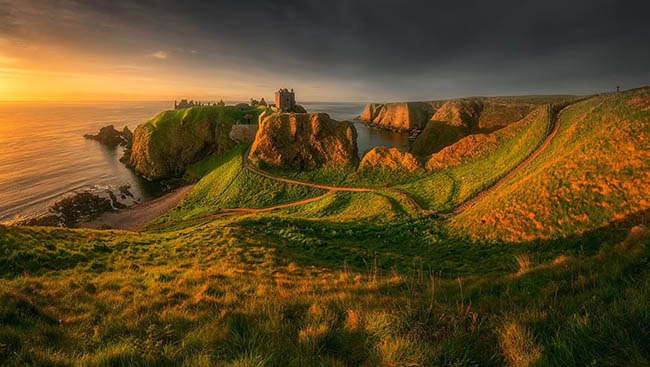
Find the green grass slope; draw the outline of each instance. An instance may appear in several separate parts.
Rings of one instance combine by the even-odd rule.
[[[521,366],[646,365],[650,360],[650,269],[650,240],[606,244],[594,255],[561,256],[540,261],[533,255],[518,253],[519,264],[499,273],[451,278],[439,275],[438,269],[445,259],[421,264],[411,256],[411,272],[406,264],[389,270],[379,264],[391,248],[376,247],[382,254],[365,269],[313,266],[294,255],[286,243],[308,227],[302,222],[277,221],[273,216],[254,219],[255,223],[225,221],[165,234],[133,234],[124,232],[25,228],[0,228],[1,261],[17,259],[15,270],[0,275],[0,364],[4,366],[63,366],[70,365],[113,366],[331,366],[354,365],[424,366],[437,365]],[[341,237],[341,249],[355,244],[356,232],[335,234],[330,226],[318,234],[322,244],[300,241],[302,247],[312,247],[311,258],[327,258],[318,248]],[[394,230],[404,247],[410,242],[409,229]],[[44,253],[35,263],[17,254]],[[364,239],[373,238],[373,228],[366,225]]]
[[[458,141],[469,134],[489,133],[505,127],[524,118],[533,110],[538,107],[554,103],[567,103],[579,97],[568,96],[519,96],[517,97],[475,97],[450,100],[440,106],[412,145],[410,152],[418,156],[425,158]]]
[[[467,234],[482,238],[496,238],[517,241],[564,236],[589,230],[642,215],[650,209],[650,105],[650,88],[645,88],[595,97],[567,107],[559,116],[560,131],[547,150],[522,172],[499,190],[485,198],[475,206],[453,220],[452,225]]]
[[[421,205],[426,208],[441,211],[450,210],[492,184],[515,167],[522,161],[541,143],[547,132],[549,119],[547,107],[538,107],[525,118],[501,130],[494,132],[496,149],[486,150],[486,154],[477,155],[466,161],[461,165],[441,169],[426,177],[397,187],[414,196]]]
[[[324,194],[325,190],[317,189],[278,182],[262,177],[247,170],[243,167],[242,158],[247,146],[241,145],[224,155],[213,157],[190,168],[190,171],[208,172],[184,198],[180,204],[162,217],[154,221],[152,225],[159,225],[193,219],[214,213],[223,208],[264,208],[289,203]]]

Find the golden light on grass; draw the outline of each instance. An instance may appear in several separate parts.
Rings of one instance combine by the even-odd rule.
[[[500,333],[500,344],[505,357],[510,367],[524,367],[535,366],[538,361],[542,357],[543,347],[537,344],[532,334],[527,330],[525,326],[521,325],[516,321],[512,321],[505,324]]]
[[[518,274],[522,274],[528,272],[532,267],[532,262],[531,255],[524,253],[520,254],[515,255],[515,259],[519,267],[518,272]]]

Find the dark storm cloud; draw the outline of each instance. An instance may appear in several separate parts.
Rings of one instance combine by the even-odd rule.
[[[445,97],[461,94],[538,93],[557,92],[590,93],[619,82],[631,87],[650,83],[650,31],[647,1],[355,1],[316,1],[312,0],[274,1],[56,1],[31,4],[31,21],[35,23],[41,5],[41,22],[50,28],[50,35],[78,47],[129,53],[144,50],[164,49],[170,52],[196,52],[196,56],[187,58],[188,67],[207,68],[229,61],[253,70],[266,70],[281,75],[342,82],[353,81],[363,84],[373,98],[416,98]],[[0,12],[0,19],[7,24],[19,23],[11,31],[30,26],[29,22],[20,21],[21,12]],[[19,9],[24,3],[14,0],[14,6]],[[0,32],[8,32],[7,27],[0,26]]]

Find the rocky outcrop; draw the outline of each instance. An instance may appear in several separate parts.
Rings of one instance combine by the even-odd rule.
[[[112,147],[116,147],[119,145],[129,148],[132,144],[133,140],[133,134],[126,125],[121,132],[115,129],[114,125],[107,125],[109,126],[102,127],[97,135],[87,134],[83,136],[87,139],[95,140],[105,145]]]
[[[412,153],[419,156],[427,156],[438,152],[442,149],[459,141],[470,134],[487,133],[500,129],[522,119],[534,109],[535,105],[524,103],[502,103],[489,98],[470,98],[446,101],[431,118],[426,127],[418,136],[411,149]]]
[[[238,143],[243,143],[250,144],[254,142],[259,126],[258,124],[241,124],[239,125],[233,125],[233,126],[229,134],[230,139]]]
[[[397,131],[408,131],[424,128],[427,123],[436,110],[443,102],[433,101],[431,102],[404,102],[380,104],[368,104],[359,118],[362,121],[374,126]]]
[[[147,123],[141,125],[135,130],[133,146],[127,165],[133,168],[138,174],[151,181],[179,177],[183,175],[187,166],[212,154],[223,154],[232,148],[236,144],[228,137],[232,126],[236,120],[241,120],[246,112],[234,107],[200,107],[186,110],[163,112]],[[229,113],[224,113],[226,108]]]
[[[359,169],[361,172],[376,169],[405,170],[412,172],[418,171],[423,168],[417,158],[411,153],[401,151],[397,148],[377,147],[369,151],[362,159]]]
[[[505,103],[491,102],[489,99],[482,102],[482,106],[478,122],[478,130],[481,132],[488,133],[507,126],[526,117],[537,106],[529,103]]]
[[[50,205],[46,213],[42,213],[31,217],[19,219],[10,223],[10,225],[23,226],[47,226],[66,227],[71,228],[76,227],[81,223],[93,220],[107,212],[111,212],[126,208],[130,204],[132,205],[136,200],[134,196],[130,191],[130,186],[124,185],[119,187],[117,194],[111,189],[79,192],[70,194]],[[122,201],[118,198],[118,194],[121,197]]]
[[[426,156],[439,151],[443,148],[456,142],[466,136],[478,126],[478,119],[482,105],[478,102],[473,100],[451,100],[442,105],[430,119],[425,128],[418,136],[411,149],[411,153],[420,156]]]
[[[358,163],[357,134],[355,129],[351,122],[341,122],[330,119],[329,115],[323,113],[311,114],[279,113],[267,117],[260,126],[248,158],[255,164],[263,164],[271,166],[305,170],[311,170],[322,166],[327,163]]]
[[[128,148],[132,147],[133,139],[134,136],[130,129],[129,130],[128,126],[125,126],[123,129],[121,134],[123,138],[126,142],[126,147]]]

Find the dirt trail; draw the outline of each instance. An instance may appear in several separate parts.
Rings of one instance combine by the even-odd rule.
[[[274,181],[304,186],[327,190],[325,194],[319,196],[298,201],[265,208],[253,209],[255,208],[227,208],[221,209],[213,213],[189,220],[163,224],[147,227],[147,229],[152,230],[162,229],[173,226],[199,223],[208,220],[218,219],[226,216],[252,214],[268,212],[286,208],[299,206],[318,201],[336,192],[377,192],[381,190],[389,191],[400,195],[415,208],[418,212],[427,213],[416,201],[407,194],[397,189],[387,187],[377,188],[351,187],[333,186],[284,178],[275,176],[261,170],[251,165],[248,159],[248,149],[242,157],[242,164],[249,171]]]
[[[349,187],[333,186],[302,181],[284,178],[282,177],[274,176],[255,167],[251,165],[248,159],[248,156],[250,148],[245,152],[242,158],[243,164],[246,169],[254,173],[275,181],[298,185],[328,190],[332,191],[355,192],[372,192],[376,190],[370,188],[354,187]]]
[[[248,159],[250,148],[249,148],[242,158],[243,164],[245,168],[254,173],[275,181],[293,184],[334,191],[351,192],[375,192],[382,190],[393,192],[405,198],[418,212],[425,213],[429,213],[429,211],[423,209],[413,198],[403,191],[394,188],[386,187],[375,188],[359,187],[355,187],[333,186],[296,180],[275,176],[261,170],[251,165]]]
[[[485,189],[470,199],[460,205],[451,213],[442,216],[448,218],[459,214],[471,207],[486,196],[500,188],[528,166],[532,162],[538,158],[548,147],[557,134],[560,128],[559,117],[561,110],[557,112],[553,112],[550,105],[548,113],[549,115],[549,132],[546,137],[538,147],[523,161],[504,176],[498,180],[491,186]]]
[[[202,216],[189,220],[168,223],[164,223],[159,225],[146,227],[149,230],[163,229],[167,227],[180,225],[193,224],[208,220],[212,220],[227,216],[234,215],[254,214],[259,213],[268,212],[280,209],[299,206],[318,201],[334,193],[331,189],[324,194],[319,196],[298,201],[274,206],[265,208],[260,208],[256,209],[252,208],[226,208],[210,214]]]

